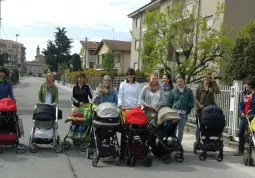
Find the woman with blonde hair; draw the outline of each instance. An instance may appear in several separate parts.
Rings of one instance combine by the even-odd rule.
[[[45,104],[58,104],[58,88],[55,86],[54,81],[55,80],[54,75],[53,73],[49,73],[45,75],[47,76],[46,77],[45,82],[41,85],[38,94],[38,102],[36,103],[40,104],[44,103]]]
[[[96,89],[95,95],[92,101],[94,104],[98,105],[104,102],[109,102],[113,103],[117,105],[118,103],[117,92],[115,88],[113,87],[112,83],[112,79],[110,75],[105,75],[101,83]]]

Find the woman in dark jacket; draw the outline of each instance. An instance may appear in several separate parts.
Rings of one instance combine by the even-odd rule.
[[[71,99],[73,102],[73,106],[77,107],[78,108],[83,105],[87,103],[89,103],[89,99],[92,99],[92,95],[90,86],[86,84],[85,79],[86,81],[86,75],[82,73],[78,75],[78,81],[76,85],[74,85],[72,93],[72,97]]]
[[[9,98],[13,100],[14,100],[13,91],[13,89],[10,81],[6,79],[6,73],[7,73],[5,68],[0,68],[0,100],[4,98]]]

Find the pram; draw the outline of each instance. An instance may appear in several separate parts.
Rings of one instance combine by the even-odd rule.
[[[245,166],[253,166],[254,162],[253,154],[255,154],[255,118],[253,118],[250,122],[250,118],[252,118],[248,115],[246,115],[247,122],[248,122],[247,132],[248,140],[247,138],[246,143],[248,143],[248,154],[244,156],[243,161],[243,162]]]
[[[168,106],[163,106],[159,108],[155,114],[154,118],[155,119],[150,122],[151,131],[152,130],[149,143],[150,143],[152,153],[157,157],[162,157],[164,162],[168,165],[171,161],[171,154],[176,151],[175,157],[174,157],[176,162],[182,162],[184,159],[184,152],[183,148],[176,135],[176,131],[180,117],[178,113],[174,110],[173,110]],[[171,140],[168,139],[171,138]]]
[[[44,144],[48,145],[50,144],[54,146],[54,151],[57,153],[61,153],[63,149],[61,144],[60,143],[60,137],[58,133],[58,120],[63,118],[59,116],[59,110],[57,106],[55,105],[42,104],[38,104],[35,108],[33,115],[33,123],[31,133],[29,140],[29,148],[32,153],[36,153],[38,150],[38,145],[36,144]]]
[[[16,146],[16,152],[22,154],[20,153],[24,153],[26,150],[26,148],[24,144],[20,144],[19,141],[20,136],[21,138],[19,123],[19,118],[16,112],[17,112],[17,107],[15,101],[12,100],[8,98],[3,98],[5,99],[0,100],[0,153],[2,153],[4,148],[3,146],[7,146],[11,145],[13,148],[15,144]]]
[[[136,160],[142,160],[143,165],[146,167],[150,167],[152,164],[152,159],[150,153],[150,149],[148,143],[149,136],[150,132],[149,131],[148,120],[144,112],[139,108],[134,108],[125,113],[125,117],[123,117],[124,126],[124,130],[122,134],[122,142],[121,140],[122,148],[124,153],[126,165],[134,167],[136,164]]]
[[[120,148],[116,132],[118,131],[121,125],[120,116],[119,112],[115,105],[116,104],[108,103],[110,102],[107,102],[100,104],[96,109],[94,113],[94,118],[92,119],[92,123],[91,136],[93,136],[93,141],[92,139],[87,150],[87,158],[89,159],[93,152],[93,149],[95,149],[96,153],[95,157],[92,162],[93,167],[97,167],[100,158],[112,157],[115,159],[115,163],[118,167],[120,164]]]
[[[92,117],[92,110],[96,109],[95,108],[95,105],[91,103],[87,104],[86,104],[79,108],[79,114],[80,112],[83,116],[83,118],[68,118],[68,121],[79,121],[83,122],[84,126],[84,129],[82,137],[80,138],[77,137],[78,132],[78,128],[74,137],[71,136],[72,124],[71,122],[70,128],[68,132],[63,141],[63,147],[65,150],[69,150],[71,147],[71,143],[66,139],[71,139],[73,142],[74,146],[79,146],[81,152],[85,152],[87,151],[87,147],[91,139],[90,138],[90,132]]]
[[[197,118],[197,126],[199,130],[198,140],[194,144],[193,152],[196,154],[198,149],[202,151],[199,156],[200,161],[205,161],[207,158],[207,152],[209,151],[214,152],[219,151],[218,155],[217,156],[217,161],[220,162],[223,160],[223,149],[224,147],[223,142],[223,138],[222,134],[225,126],[225,117],[223,113],[222,109],[215,105],[211,105],[203,108],[201,112],[200,117]]]

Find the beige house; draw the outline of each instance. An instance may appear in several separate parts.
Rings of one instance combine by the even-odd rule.
[[[23,65],[25,61],[26,57],[25,58],[26,53],[25,51],[26,49],[24,45],[20,43],[10,40],[6,40],[0,39],[0,53],[7,53],[8,55],[8,63],[5,65],[9,67],[13,67],[15,66],[15,62],[16,60],[16,65]]]
[[[119,72],[117,73],[125,73],[130,66],[130,62],[131,46],[131,42],[114,40],[105,40],[103,39],[96,50],[95,53],[97,56],[96,70],[101,70],[102,68],[102,62],[106,53],[111,50],[113,52],[114,56],[114,60],[115,68],[113,68]]]
[[[99,44],[99,42],[87,41],[88,42],[82,41],[80,41],[80,42],[82,46],[81,52],[80,53],[82,68],[85,69],[95,69],[96,65],[97,57],[97,55],[95,55],[95,52]]]
[[[207,25],[215,29],[219,29],[221,24],[221,23],[231,29],[236,29],[236,31],[239,31],[240,27],[244,26],[251,20],[255,19],[255,13],[254,9],[255,5],[255,0],[198,0],[198,7],[197,11],[198,15],[201,15],[207,19]],[[135,38],[132,40],[131,51],[131,59],[130,66],[133,67],[135,66],[140,69],[142,65],[137,50],[142,44],[139,43],[139,39],[141,39],[143,35],[144,30],[143,23],[144,16],[146,11],[150,11],[159,10],[163,11],[168,5],[174,5],[181,0],[152,0],[152,1],[128,15],[128,17],[133,19],[132,26],[132,32]],[[226,10],[222,16],[218,21],[213,24],[212,22],[212,18],[216,11],[217,2],[221,2],[225,3]],[[193,6],[194,0],[182,0],[185,4],[187,10],[192,10]]]

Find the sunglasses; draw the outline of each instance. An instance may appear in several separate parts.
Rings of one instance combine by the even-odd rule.
[[[126,76],[133,76],[135,74],[126,74]]]

